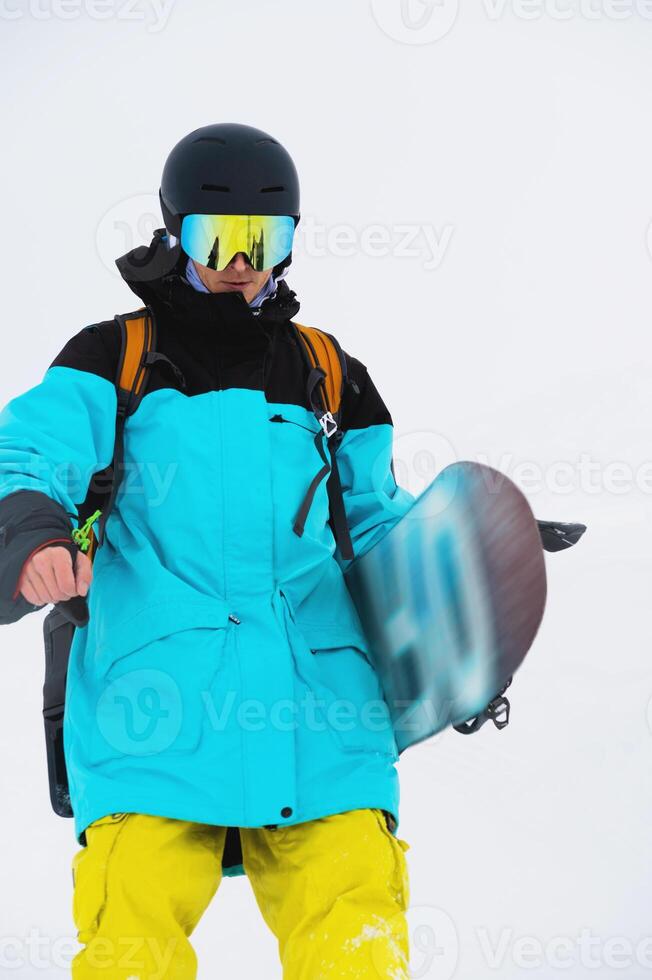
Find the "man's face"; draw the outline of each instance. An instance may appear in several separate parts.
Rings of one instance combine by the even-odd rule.
[[[204,285],[211,293],[241,292],[248,304],[252,301],[268,281],[272,273],[272,269],[260,271],[255,271],[243,252],[236,254],[226,268],[221,271],[215,271],[193,260],[199,276]]]

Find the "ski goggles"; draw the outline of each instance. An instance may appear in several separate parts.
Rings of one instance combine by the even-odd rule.
[[[215,271],[224,271],[237,253],[244,253],[254,270],[260,271],[271,269],[285,259],[291,253],[296,222],[292,216],[218,215],[191,214],[183,217],[180,242],[185,253],[195,261]]]

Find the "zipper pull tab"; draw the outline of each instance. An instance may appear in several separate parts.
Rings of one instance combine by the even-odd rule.
[[[72,531],[72,539],[78,546],[83,553],[88,552],[90,545],[91,528],[101,515],[101,510],[96,510],[96,512],[87,519],[83,526]]]

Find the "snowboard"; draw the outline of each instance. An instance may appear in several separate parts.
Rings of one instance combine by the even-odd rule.
[[[399,753],[451,725],[462,731],[477,730],[468,720],[478,719],[490,704],[499,712],[507,703],[501,695],[530,649],[542,619],[546,601],[546,575],[541,531],[523,494],[507,476],[485,465],[460,461],[445,468],[379,543],[348,566],[344,576],[368,642],[370,661],[378,673],[394,727]]]

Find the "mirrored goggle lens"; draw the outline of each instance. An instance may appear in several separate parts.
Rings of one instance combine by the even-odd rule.
[[[255,271],[260,271],[272,268],[285,259],[291,253],[295,226],[292,216],[249,216],[192,214],[183,218],[181,232],[181,247],[190,257],[208,268],[218,271],[224,270],[237,253],[244,252]]]

